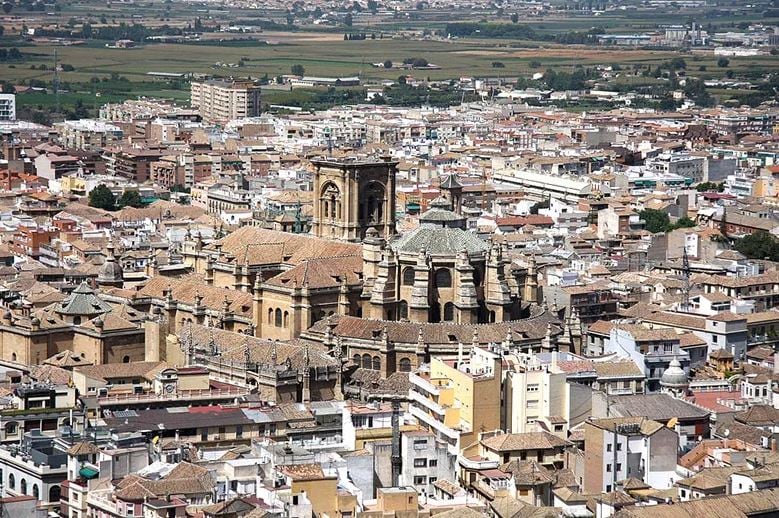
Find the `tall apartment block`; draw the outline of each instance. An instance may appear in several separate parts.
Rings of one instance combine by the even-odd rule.
[[[16,115],[15,94],[4,94],[0,93],[0,121],[12,121],[16,120]]]
[[[259,86],[250,81],[234,81],[211,80],[191,83],[191,107],[198,109],[202,118],[209,121],[224,121],[241,118],[259,116],[261,105],[261,91]]]

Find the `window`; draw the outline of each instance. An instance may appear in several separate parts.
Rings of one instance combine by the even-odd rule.
[[[437,477],[430,477],[428,481],[431,485],[432,484],[437,480]]]
[[[277,308],[275,311],[275,326],[278,327],[282,327],[283,323],[282,318],[282,313],[281,309]]]
[[[415,278],[415,273],[414,268],[409,266],[404,269],[402,275],[402,284],[405,286],[413,286]]]
[[[374,356],[372,360],[372,370],[378,371],[381,370],[381,360],[379,356]]]
[[[610,443],[606,445],[606,450],[607,452],[611,452],[612,450],[612,443],[611,445]]]
[[[236,437],[238,438],[242,438],[243,436],[243,429],[242,425],[237,425],[236,428]]]
[[[401,300],[398,304],[398,315],[399,319],[407,319],[408,317],[408,305],[406,301],[405,300]]]
[[[399,364],[399,368],[400,372],[410,372],[411,370],[411,360],[407,358],[401,358]]]
[[[32,488],[32,494],[33,496],[36,500],[39,499],[39,489],[37,484],[34,484]]]
[[[362,358],[362,368],[367,369],[371,369],[372,363],[371,356],[367,354],[364,354]]]
[[[428,466],[431,467],[437,467],[437,459],[431,459],[429,462]],[[431,477],[431,484],[433,480]]]
[[[448,288],[452,286],[452,281],[451,274],[449,269],[444,268],[436,270],[434,277],[434,283],[437,288]]]
[[[712,342],[714,343],[718,343],[718,335],[712,335]]]
[[[538,400],[527,400],[527,408],[529,409],[538,407]]]
[[[424,476],[414,476],[414,477],[413,481],[414,485],[425,485],[426,483],[426,477]]]
[[[537,392],[539,389],[539,385],[537,384],[528,384],[527,387],[527,392]]]
[[[606,472],[611,472],[612,470],[612,465],[610,464],[606,464]]]
[[[618,472],[622,471],[622,467],[621,463],[617,463],[616,466],[616,471]]]
[[[443,320],[446,321],[454,321],[454,311],[455,307],[453,303],[449,302],[444,305],[444,311]]]
[[[622,449],[622,443],[619,443],[619,441],[616,445],[616,451],[621,451]]]
[[[415,458],[414,461],[414,467],[417,468],[423,468],[427,467],[427,459],[423,458]]]
[[[22,479],[20,485],[20,490],[22,495],[27,495],[27,481],[24,479]]]
[[[9,475],[8,484],[11,489],[15,489],[15,478],[14,474],[11,474]]]
[[[606,493],[611,492],[612,488],[613,487],[609,484],[607,484],[606,487]]]

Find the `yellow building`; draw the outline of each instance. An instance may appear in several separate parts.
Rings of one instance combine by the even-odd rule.
[[[289,490],[279,495],[286,503],[285,508],[290,516],[298,516],[310,510],[313,516],[326,516],[334,518],[345,516],[354,516],[357,509],[357,501],[355,496],[344,491],[338,491],[338,478],[336,474],[325,474],[320,464],[296,464],[292,465],[279,466],[279,471],[284,477]]]
[[[458,360],[431,359],[429,370],[410,374],[411,389],[410,393],[412,401],[410,411],[423,427],[436,435],[438,439],[447,443],[449,455],[459,455],[464,448],[478,440],[478,436],[481,431],[501,429],[501,363],[498,355],[490,351],[476,347],[472,349],[470,360],[463,361],[461,352]]]

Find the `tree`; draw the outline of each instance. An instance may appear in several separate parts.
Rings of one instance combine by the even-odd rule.
[[[729,66],[729,61],[728,59],[724,57],[720,57],[717,62],[717,66],[721,68],[725,68]]]
[[[660,210],[654,209],[645,209],[639,213],[640,219],[645,221],[646,227],[645,227],[649,232],[656,233],[666,232],[669,228],[671,226],[668,214]]]
[[[353,24],[353,17],[351,13],[347,13],[344,18],[344,23],[347,27],[351,27]]]
[[[763,231],[757,231],[735,241],[735,249],[750,259],[767,259],[774,261],[779,260],[779,240],[767,232]]]
[[[374,0],[368,0],[367,5],[368,10],[375,15],[378,9],[378,3]]]
[[[672,230],[682,228],[691,228],[696,226],[696,224],[693,220],[686,216],[680,218],[673,224],[671,226],[668,230]]]
[[[697,192],[724,192],[724,183],[708,182],[701,182],[696,187]]]
[[[513,13],[511,16],[511,22],[514,23],[518,23],[519,19],[519,17],[517,13]]]
[[[293,75],[300,76],[304,76],[306,71],[304,66],[299,64],[296,64],[291,67],[291,72]]]
[[[386,69],[390,69],[393,67],[393,63],[390,59],[384,61],[383,66]]]
[[[672,70],[676,70],[685,69],[686,67],[686,63],[684,59],[680,57],[675,57],[670,61],[669,65]]]
[[[125,190],[122,194],[118,199],[116,203],[118,207],[130,207],[139,208],[145,206],[138,191],[136,190]]]
[[[106,210],[114,210],[115,208],[116,200],[114,195],[108,187],[103,184],[100,184],[93,189],[89,194],[89,206]]]
[[[13,4],[9,3],[3,3],[2,8],[2,10],[4,14],[8,14],[12,11],[13,7]]]

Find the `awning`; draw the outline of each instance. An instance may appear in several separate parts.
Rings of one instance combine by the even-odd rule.
[[[79,473],[83,478],[88,480],[96,478],[100,472],[98,470],[90,467],[85,466],[80,469]]]

